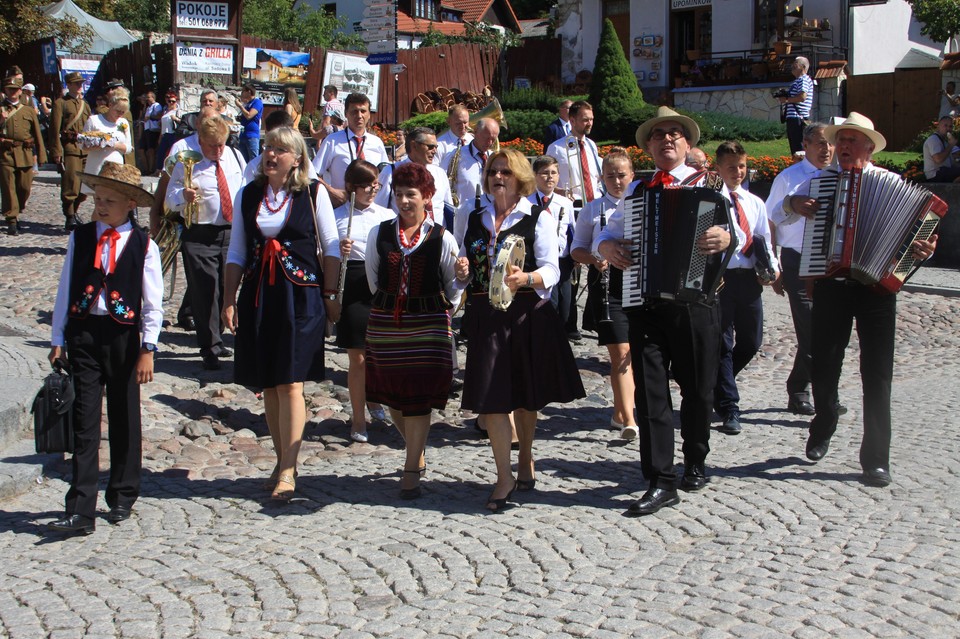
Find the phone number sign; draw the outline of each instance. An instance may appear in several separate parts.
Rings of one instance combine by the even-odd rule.
[[[224,31],[228,29],[228,21],[229,15],[227,3],[211,2],[200,2],[185,0],[176,0],[175,5],[177,27],[187,29],[203,29]]]

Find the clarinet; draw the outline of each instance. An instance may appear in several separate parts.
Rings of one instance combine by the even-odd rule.
[[[612,322],[609,311],[609,291],[610,265],[608,264],[607,268],[601,271],[601,285],[603,290],[603,294],[601,301],[602,314],[599,323],[607,323]],[[605,210],[601,201],[600,222],[600,230],[604,230],[606,223],[606,217]]]

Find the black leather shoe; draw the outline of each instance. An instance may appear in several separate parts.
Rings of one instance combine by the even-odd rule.
[[[730,435],[737,435],[741,433],[742,429],[738,415],[730,415],[729,417],[725,418],[721,426],[718,428],[719,432]]]
[[[797,400],[791,399],[788,404],[788,410],[794,414],[808,416],[815,415],[816,412],[814,406],[809,401],[803,400]]]
[[[185,330],[192,331],[196,331],[196,328],[193,316],[184,316],[178,318],[177,325]]]
[[[651,488],[637,501],[630,505],[627,514],[631,516],[647,515],[655,513],[664,507],[676,505],[680,501],[676,490],[669,490],[658,488]]]
[[[212,348],[211,350],[217,357],[222,358],[230,358],[234,354],[232,350],[221,344],[217,346]]]
[[[12,220],[8,223],[7,232],[8,235],[15,236],[19,235],[18,223],[14,220]]]
[[[687,463],[684,467],[684,473],[681,482],[680,488],[685,491],[696,491],[701,489],[706,485],[707,481],[705,471],[705,465],[702,461],[698,463]]]
[[[836,407],[836,411],[838,415],[843,415],[847,413],[848,411],[847,407],[838,402],[837,401]]]
[[[575,343],[578,343],[582,341],[582,334],[578,331],[572,331],[567,334],[568,340]]]
[[[812,435],[808,439],[806,446],[806,455],[809,460],[814,461],[820,461],[826,454],[828,452],[830,440],[815,440]]]
[[[106,516],[107,521],[112,524],[117,524],[130,518],[131,516],[131,509],[128,507],[120,506],[112,507]]]
[[[95,523],[94,519],[76,514],[68,515],[63,518],[49,523],[48,527],[53,530],[78,534],[88,535],[94,532],[95,528]]]
[[[887,487],[892,481],[891,475],[887,469],[882,467],[876,467],[878,468],[865,469],[863,473],[862,479],[865,484],[869,486],[880,487]]]
[[[75,215],[67,215],[65,219],[64,229],[69,232],[77,228],[78,224]]]
[[[211,353],[207,353],[202,355],[203,363],[203,368],[210,371],[221,370],[221,365],[219,359],[215,354]]]

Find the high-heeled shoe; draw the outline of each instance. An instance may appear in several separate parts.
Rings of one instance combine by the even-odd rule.
[[[422,494],[421,486],[419,484],[412,488],[401,488],[399,495],[401,499],[408,500],[418,499]],[[419,469],[417,470],[404,470],[403,474],[413,474],[418,476],[418,478],[422,476],[421,473],[426,469]]]
[[[490,512],[495,513],[500,512],[506,508],[507,503],[511,498],[518,486],[518,482],[515,482],[513,486],[506,496],[498,499],[493,499],[493,492],[487,501],[486,507]],[[491,509],[491,505],[496,507],[492,508]]]
[[[516,481],[516,489],[523,492],[530,491],[534,490],[536,485],[536,480],[537,479],[533,478],[528,480],[518,479]]]
[[[295,483],[296,481],[293,474],[286,473],[278,475],[277,484],[271,495],[271,499],[276,501],[289,502],[295,494]],[[281,489],[279,485],[284,484],[289,485],[289,489]]]
[[[273,491],[278,481],[279,473],[279,468],[278,466],[273,469],[271,475],[267,478],[262,485],[263,489],[269,491]],[[294,478],[298,478],[298,471],[294,471]]]

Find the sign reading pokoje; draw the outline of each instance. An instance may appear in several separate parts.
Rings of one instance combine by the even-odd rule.
[[[229,17],[228,4],[219,2],[205,2],[194,0],[177,0],[175,4],[177,27],[187,29],[227,30]]]

